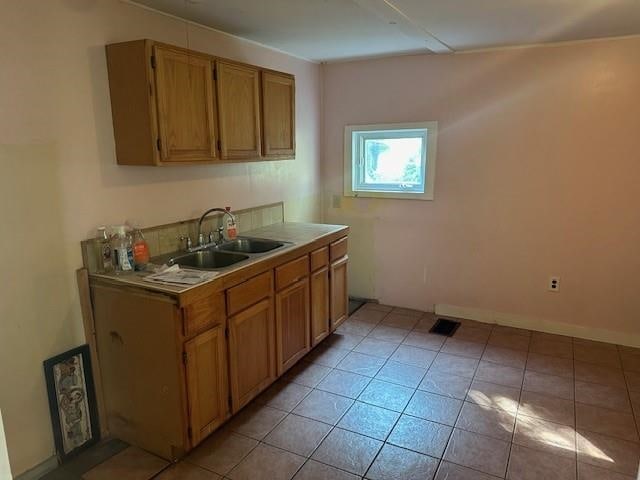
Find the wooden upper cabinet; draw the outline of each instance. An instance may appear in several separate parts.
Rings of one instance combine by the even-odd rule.
[[[213,86],[213,65],[209,57],[161,46],[154,46],[154,64],[160,147],[160,154],[163,162],[188,162],[209,161],[217,159],[217,144],[215,118],[215,100]]]
[[[149,41],[140,40],[106,45],[106,51],[112,118],[117,162],[121,165],[158,165],[160,161],[158,146],[158,131],[154,79],[152,60],[152,45]]]
[[[228,397],[227,356],[224,326],[217,326],[199,335],[185,343],[186,377],[191,435],[191,447],[195,446],[230,416]]]
[[[295,81],[293,76],[269,71],[262,71],[262,109],[263,155],[268,158],[294,158],[295,154]]]
[[[246,65],[216,59],[216,85],[218,101],[218,111],[221,158],[227,160],[256,160],[261,158],[260,84],[260,71],[256,68]]]
[[[292,75],[268,70],[149,40],[135,40],[106,46],[110,94],[117,162],[122,165],[170,165],[267,160],[293,158],[295,154],[295,80]]]

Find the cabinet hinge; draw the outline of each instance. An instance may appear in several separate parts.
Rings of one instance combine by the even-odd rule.
[[[158,152],[159,151],[161,151],[161,143],[160,138],[157,138],[156,144]]]
[[[217,71],[214,67],[213,72],[213,80],[216,81],[217,81]]]
[[[154,69],[156,68],[156,59],[155,55],[152,55],[150,58],[151,68]]]
[[[182,357],[183,363],[186,364],[187,364],[188,360],[188,357],[187,352],[183,352]]]
[[[229,338],[229,329],[227,328],[225,328],[225,338],[229,339],[227,338]]]
[[[187,432],[188,438],[191,439],[193,435],[192,432],[192,428],[190,427],[188,427]]]

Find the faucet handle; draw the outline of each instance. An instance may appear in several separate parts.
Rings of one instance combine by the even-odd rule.
[[[185,242],[186,246],[186,249],[191,249],[192,247],[192,241],[189,235],[185,236],[182,236],[178,237],[179,240]]]
[[[219,226],[217,229],[218,239],[218,243],[222,243],[225,241],[224,234],[224,228],[223,226]]]

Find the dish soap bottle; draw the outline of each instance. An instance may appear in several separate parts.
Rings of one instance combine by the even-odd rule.
[[[135,266],[135,270],[142,271],[146,269],[149,262],[150,256],[149,248],[141,230],[137,228],[134,232],[133,241],[133,258]]]
[[[236,238],[238,233],[238,227],[236,217],[232,214],[229,205],[225,209],[228,215],[227,214],[226,228],[228,239],[232,240]]]

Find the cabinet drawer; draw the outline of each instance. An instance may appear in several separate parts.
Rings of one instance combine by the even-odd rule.
[[[338,259],[339,259],[347,254],[347,249],[348,245],[347,238],[346,236],[330,244],[330,256],[331,262],[333,262]]]
[[[279,290],[288,286],[309,274],[309,259],[308,254],[304,256],[280,266],[275,269],[276,281],[276,289]]]
[[[217,324],[225,323],[225,306],[224,295],[221,291],[211,296],[203,298],[185,307],[184,306],[183,329],[184,336],[190,336],[195,333],[205,330]]]
[[[312,252],[311,252],[310,256],[311,272],[315,271],[323,267],[328,265],[329,261],[329,247],[323,247]]]
[[[232,315],[246,308],[271,295],[272,289],[272,272],[268,271],[227,290],[227,300],[228,314]]]

